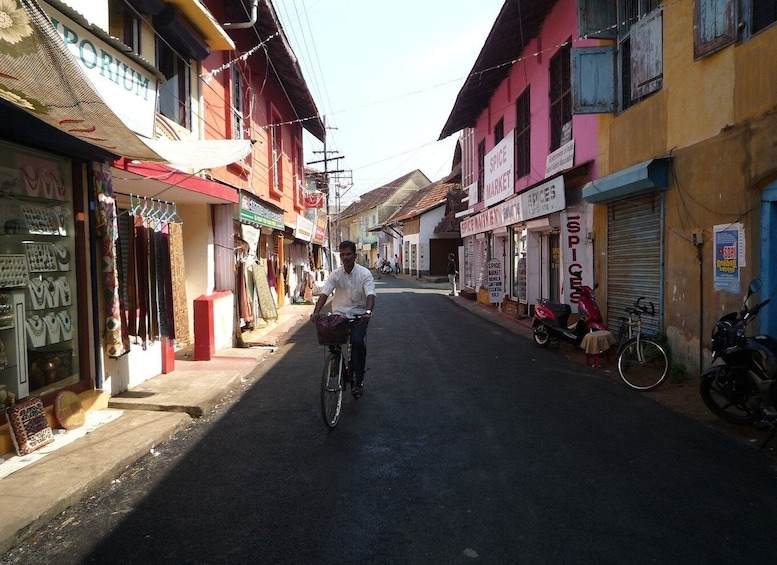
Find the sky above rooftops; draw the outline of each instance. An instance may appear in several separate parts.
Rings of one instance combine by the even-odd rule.
[[[326,147],[329,157],[343,156],[326,164],[328,170],[346,169],[339,180],[342,200],[345,206],[356,197],[418,168],[433,182],[450,173],[457,134],[437,142],[457,95],[474,63],[503,4],[503,0],[394,0],[273,0],[287,37],[298,59],[309,89],[328,128]],[[305,132],[305,163],[323,159],[324,145]],[[309,165],[323,170],[323,162]]]

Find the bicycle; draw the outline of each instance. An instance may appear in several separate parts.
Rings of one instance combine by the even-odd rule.
[[[352,380],[353,376],[351,340],[351,326],[359,317],[349,318],[337,315],[332,315],[320,318],[316,322],[319,344],[326,346],[324,366],[321,381],[320,399],[323,419],[328,427],[333,428],[337,425],[342,411],[343,399],[343,394],[349,383],[353,387]],[[345,345],[345,354],[342,350]]]
[[[642,315],[655,316],[655,309],[653,303],[649,303],[649,308],[642,303],[645,297],[639,297],[632,308],[627,308],[628,320],[625,320],[620,329],[620,343],[617,356],[617,366],[621,379],[632,389],[644,392],[654,390],[663,383],[669,372],[669,357],[666,350],[651,337],[643,335],[642,326]]]

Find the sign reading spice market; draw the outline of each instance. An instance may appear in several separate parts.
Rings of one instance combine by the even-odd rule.
[[[488,261],[487,269],[488,271],[488,279],[489,301],[492,303],[502,303],[504,295],[503,280],[503,271],[501,259],[496,258]]]

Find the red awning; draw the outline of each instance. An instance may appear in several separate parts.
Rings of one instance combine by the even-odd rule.
[[[133,161],[126,158],[121,158],[113,162],[113,188],[120,192],[146,197],[151,197],[181,203],[239,203],[239,197],[237,189],[221,183],[183,172],[167,165],[158,163]]]

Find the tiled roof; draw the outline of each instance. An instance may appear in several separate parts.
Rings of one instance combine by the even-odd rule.
[[[445,203],[448,192],[451,188],[455,187],[456,183],[446,183],[441,180],[433,183],[415,193],[405,204],[394,213],[387,223],[400,222],[418,216],[427,211]]]
[[[384,185],[360,195],[360,200],[349,205],[340,215],[341,219],[353,216],[376,207],[384,202],[392,196],[400,189],[404,188],[406,183],[416,174],[424,174],[417,169]]]

